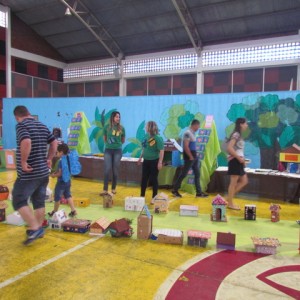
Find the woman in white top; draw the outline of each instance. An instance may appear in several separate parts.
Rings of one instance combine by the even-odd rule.
[[[235,128],[230,137],[228,143],[227,149],[228,155],[227,160],[228,158],[228,175],[230,175],[230,183],[228,189],[228,198],[227,196],[228,206],[226,206],[230,209],[240,210],[240,206],[234,205],[233,200],[234,196],[245,186],[246,186],[248,182],[248,178],[246,173],[244,169],[245,165],[244,150],[244,141],[241,134],[248,128],[247,120],[244,118],[238,118],[235,123]]]

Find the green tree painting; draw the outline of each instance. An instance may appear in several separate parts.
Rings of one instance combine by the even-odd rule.
[[[140,157],[140,156],[142,149],[142,143],[144,140],[146,135],[145,128],[145,121],[142,121],[138,127],[135,138],[130,138],[126,139],[130,142],[125,146],[124,150],[123,148],[123,153],[130,153],[132,158],[133,157],[136,158]]]
[[[95,112],[95,119],[92,123],[95,127],[92,131],[89,137],[89,144],[93,141],[95,141],[100,153],[104,153],[104,139],[103,141],[104,126],[109,123],[110,116],[112,112],[116,111],[116,109],[111,110],[107,113],[105,113],[105,109],[103,110],[101,114],[100,113],[98,107],[96,107]]]
[[[234,104],[231,106],[227,114],[228,119],[234,123],[238,117],[245,117],[249,122],[249,129],[245,134],[245,140],[253,145],[260,152],[261,168],[272,169],[277,169],[278,163],[279,152],[295,143],[298,145],[300,144],[300,94],[296,95],[296,99],[289,98],[283,99],[279,99],[278,95],[274,94],[267,94],[269,95],[259,97],[255,103],[251,105],[242,103]],[[226,129],[226,136],[228,137],[233,130],[234,124],[230,124]]]

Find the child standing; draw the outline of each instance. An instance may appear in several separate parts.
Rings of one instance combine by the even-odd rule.
[[[52,178],[57,177],[57,182],[55,187],[54,204],[54,210],[47,214],[51,217],[59,210],[61,196],[64,195],[65,199],[67,200],[71,210],[69,214],[70,217],[73,217],[77,215],[77,213],[75,209],[73,200],[71,194],[71,179],[70,168],[68,164],[63,164],[61,159],[69,154],[69,148],[67,144],[60,144],[57,148],[57,153],[56,155],[59,159],[58,165],[56,171],[50,175]],[[67,177],[62,175],[67,173]],[[66,168],[67,170],[63,169]]]
[[[142,168],[141,195],[144,198],[148,182],[149,180],[152,184],[152,190],[153,188],[151,204],[154,204],[154,198],[158,192],[158,177],[159,171],[162,167],[162,165],[164,154],[164,143],[162,137],[158,133],[158,129],[157,124],[153,121],[149,121],[146,126],[146,130],[147,134],[143,143],[143,149],[140,157],[138,161],[139,165],[143,156],[144,158]]]

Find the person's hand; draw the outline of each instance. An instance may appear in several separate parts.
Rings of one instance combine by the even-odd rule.
[[[28,173],[33,171],[33,169],[29,164],[28,166],[27,162],[23,163],[22,164],[22,171]]]
[[[159,169],[157,170],[161,170],[163,166],[162,162],[158,162],[157,168]]]
[[[190,156],[189,160],[194,160],[194,157],[192,156]]]
[[[140,157],[137,162],[137,165],[141,165],[141,163],[142,159]]]
[[[52,166],[52,160],[47,160],[47,165],[50,170]]]
[[[238,159],[240,163],[245,165],[245,161],[244,157],[239,157]]]

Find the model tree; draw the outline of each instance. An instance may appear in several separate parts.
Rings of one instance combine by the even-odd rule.
[[[294,143],[299,144],[300,142],[300,94],[297,95],[295,100],[291,98],[279,99],[278,95],[270,94],[268,95],[259,97],[255,103],[250,105],[243,103],[233,104],[230,108],[227,114],[228,119],[233,123],[239,117],[245,117],[249,122],[249,128],[244,137],[246,141],[252,143],[255,147],[259,148],[261,163],[260,167],[268,169],[277,169],[279,153],[281,150],[290,146]],[[226,129],[226,136],[228,137],[232,131],[234,124],[229,125]]]

